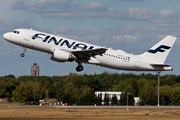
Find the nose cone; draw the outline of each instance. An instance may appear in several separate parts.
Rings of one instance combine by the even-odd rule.
[[[8,32],[7,34],[6,32],[3,36],[4,39],[7,40],[8,40],[9,36]]]

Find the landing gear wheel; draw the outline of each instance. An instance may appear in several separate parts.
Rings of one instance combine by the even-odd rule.
[[[21,57],[24,57],[26,55],[23,53],[21,53]]]
[[[23,47],[23,54],[22,52],[20,56],[23,57],[25,56],[26,49],[27,48]]]
[[[76,71],[79,72],[83,70],[84,69],[82,65],[80,65],[76,67]]]

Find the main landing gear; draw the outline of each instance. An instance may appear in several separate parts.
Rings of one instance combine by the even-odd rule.
[[[26,48],[24,46],[23,50],[23,54],[22,52],[20,56],[23,57],[25,56]]]
[[[78,62],[78,66],[76,67],[76,71],[79,72],[83,70],[84,69],[82,65],[82,63]]]

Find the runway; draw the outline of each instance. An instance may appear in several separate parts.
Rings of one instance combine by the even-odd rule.
[[[126,108],[131,109],[180,109],[180,106],[53,106],[58,108],[61,109],[128,109]]]

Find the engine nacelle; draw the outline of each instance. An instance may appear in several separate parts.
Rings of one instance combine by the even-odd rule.
[[[76,57],[71,53],[61,50],[56,49],[53,53],[51,57],[51,60],[55,61],[60,62],[72,61],[76,59]]]

